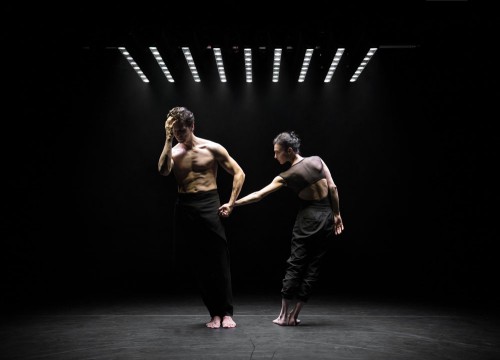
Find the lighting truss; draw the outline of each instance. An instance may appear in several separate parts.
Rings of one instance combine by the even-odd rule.
[[[186,59],[188,65],[193,77],[195,82],[199,82],[201,81],[191,53],[189,47],[182,47],[182,50]]]
[[[338,48],[335,54],[327,74],[324,81],[326,83],[330,82],[335,71],[339,63],[345,49],[343,48]]]
[[[118,47],[119,50],[133,68],[138,75],[139,75],[143,82],[148,83],[149,83],[149,80],[145,75],[133,58],[130,54],[126,49],[125,47]]]
[[[299,77],[298,82],[304,82],[305,78],[310,62],[313,52],[314,49],[306,49],[306,50],[302,66]]]
[[[377,49],[378,48],[370,48],[368,52],[365,56],[361,63],[353,75],[350,80],[350,82],[355,82],[358,78],[361,73],[367,65],[372,56],[374,55]]]
[[[175,81],[174,80],[169,71],[159,52],[156,47],[149,47],[149,48],[160,67],[163,72],[165,75],[168,81],[173,83]]]
[[[338,48],[333,58],[328,71],[324,79],[324,83],[328,83],[332,81],[333,76],[340,63],[346,48]],[[117,47],[121,53],[139,76],[143,82],[149,83],[150,81],[125,47]],[[371,59],[378,49],[377,47],[371,47],[368,51],[349,81],[352,83],[356,81]],[[161,55],[156,47],[152,46],[149,49],[169,82],[174,83],[175,81]],[[244,64],[247,84],[253,82],[252,55],[252,48],[244,48]],[[272,73],[272,83],[278,83],[279,79],[283,48],[275,48]],[[307,74],[314,51],[314,48],[307,48],[305,51],[302,65],[298,79],[298,82],[304,82]],[[195,82],[201,82],[199,74],[189,47],[181,47],[182,50]],[[213,51],[220,79],[223,83],[227,82],[221,47],[215,47]],[[403,47],[413,48],[414,46],[407,45]],[[380,46],[380,48],[391,46]]]
[[[246,76],[246,81],[247,83],[251,83],[252,81],[252,52],[250,48],[245,48],[244,51],[245,66]]]
[[[280,65],[281,61],[282,49],[280,48],[276,48],[274,51],[273,73],[272,82],[278,82],[279,78]]]
[[[215,59],[221,82],[225,82],[227,81],[224,68],[221,50],[220,48],[213,48]]]

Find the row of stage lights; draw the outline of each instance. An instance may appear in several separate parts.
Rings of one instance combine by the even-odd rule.
[[[148,84],[149,80],[130,54],[125,47],[117,47],[143,81]],[[201,81],[189,47],[182,47],[182,50],[192,75],[195,82]],[[150,50],[167,79],[171,83],[175,82],[165,63],[156,47],[149,47]],[[351,78],[349,82],[355,82],[368,63],[371,58],[376,52],[377,48],[370,48]],[[344,52],[345,48],[338,48],[329,69],[324,81],[326,83],[330,82]],[[244,53],[246,80],[247,84],[252,82],[252,50],[249,48],[245,48]],[[227,81],[224,68],[222,56],[220,48],[213,48],[215,59],[221,83]],[[314,49],[306,49],[301,70],[299,75],[298,82],[304,82],[309,65]],[[274,49],[273,73],[272,82],[278,82],[281,59],[282,49]]]

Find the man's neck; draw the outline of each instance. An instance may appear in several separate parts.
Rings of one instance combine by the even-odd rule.
[[[189,139],[182,143],[186,149],[190,150],[191,149],[196,146],[198,142],[196,137],[193,134]]]

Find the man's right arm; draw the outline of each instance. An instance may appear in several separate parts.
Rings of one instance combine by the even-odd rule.
[[[165,123],[166,137],[165,143],[161,154],[158,163],[158,170],[161,175],[166,176],[170,174],[174,164],[172,156],[173,129],[173,123],[175,122],[172,117],[169,117]]]

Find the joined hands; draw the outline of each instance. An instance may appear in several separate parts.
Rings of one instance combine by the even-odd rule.
[[[222,217],[229,217],[233,210],[233,206],[229,205],[229,203],[226,203],[219,207],[218,211],[218,215]]]

